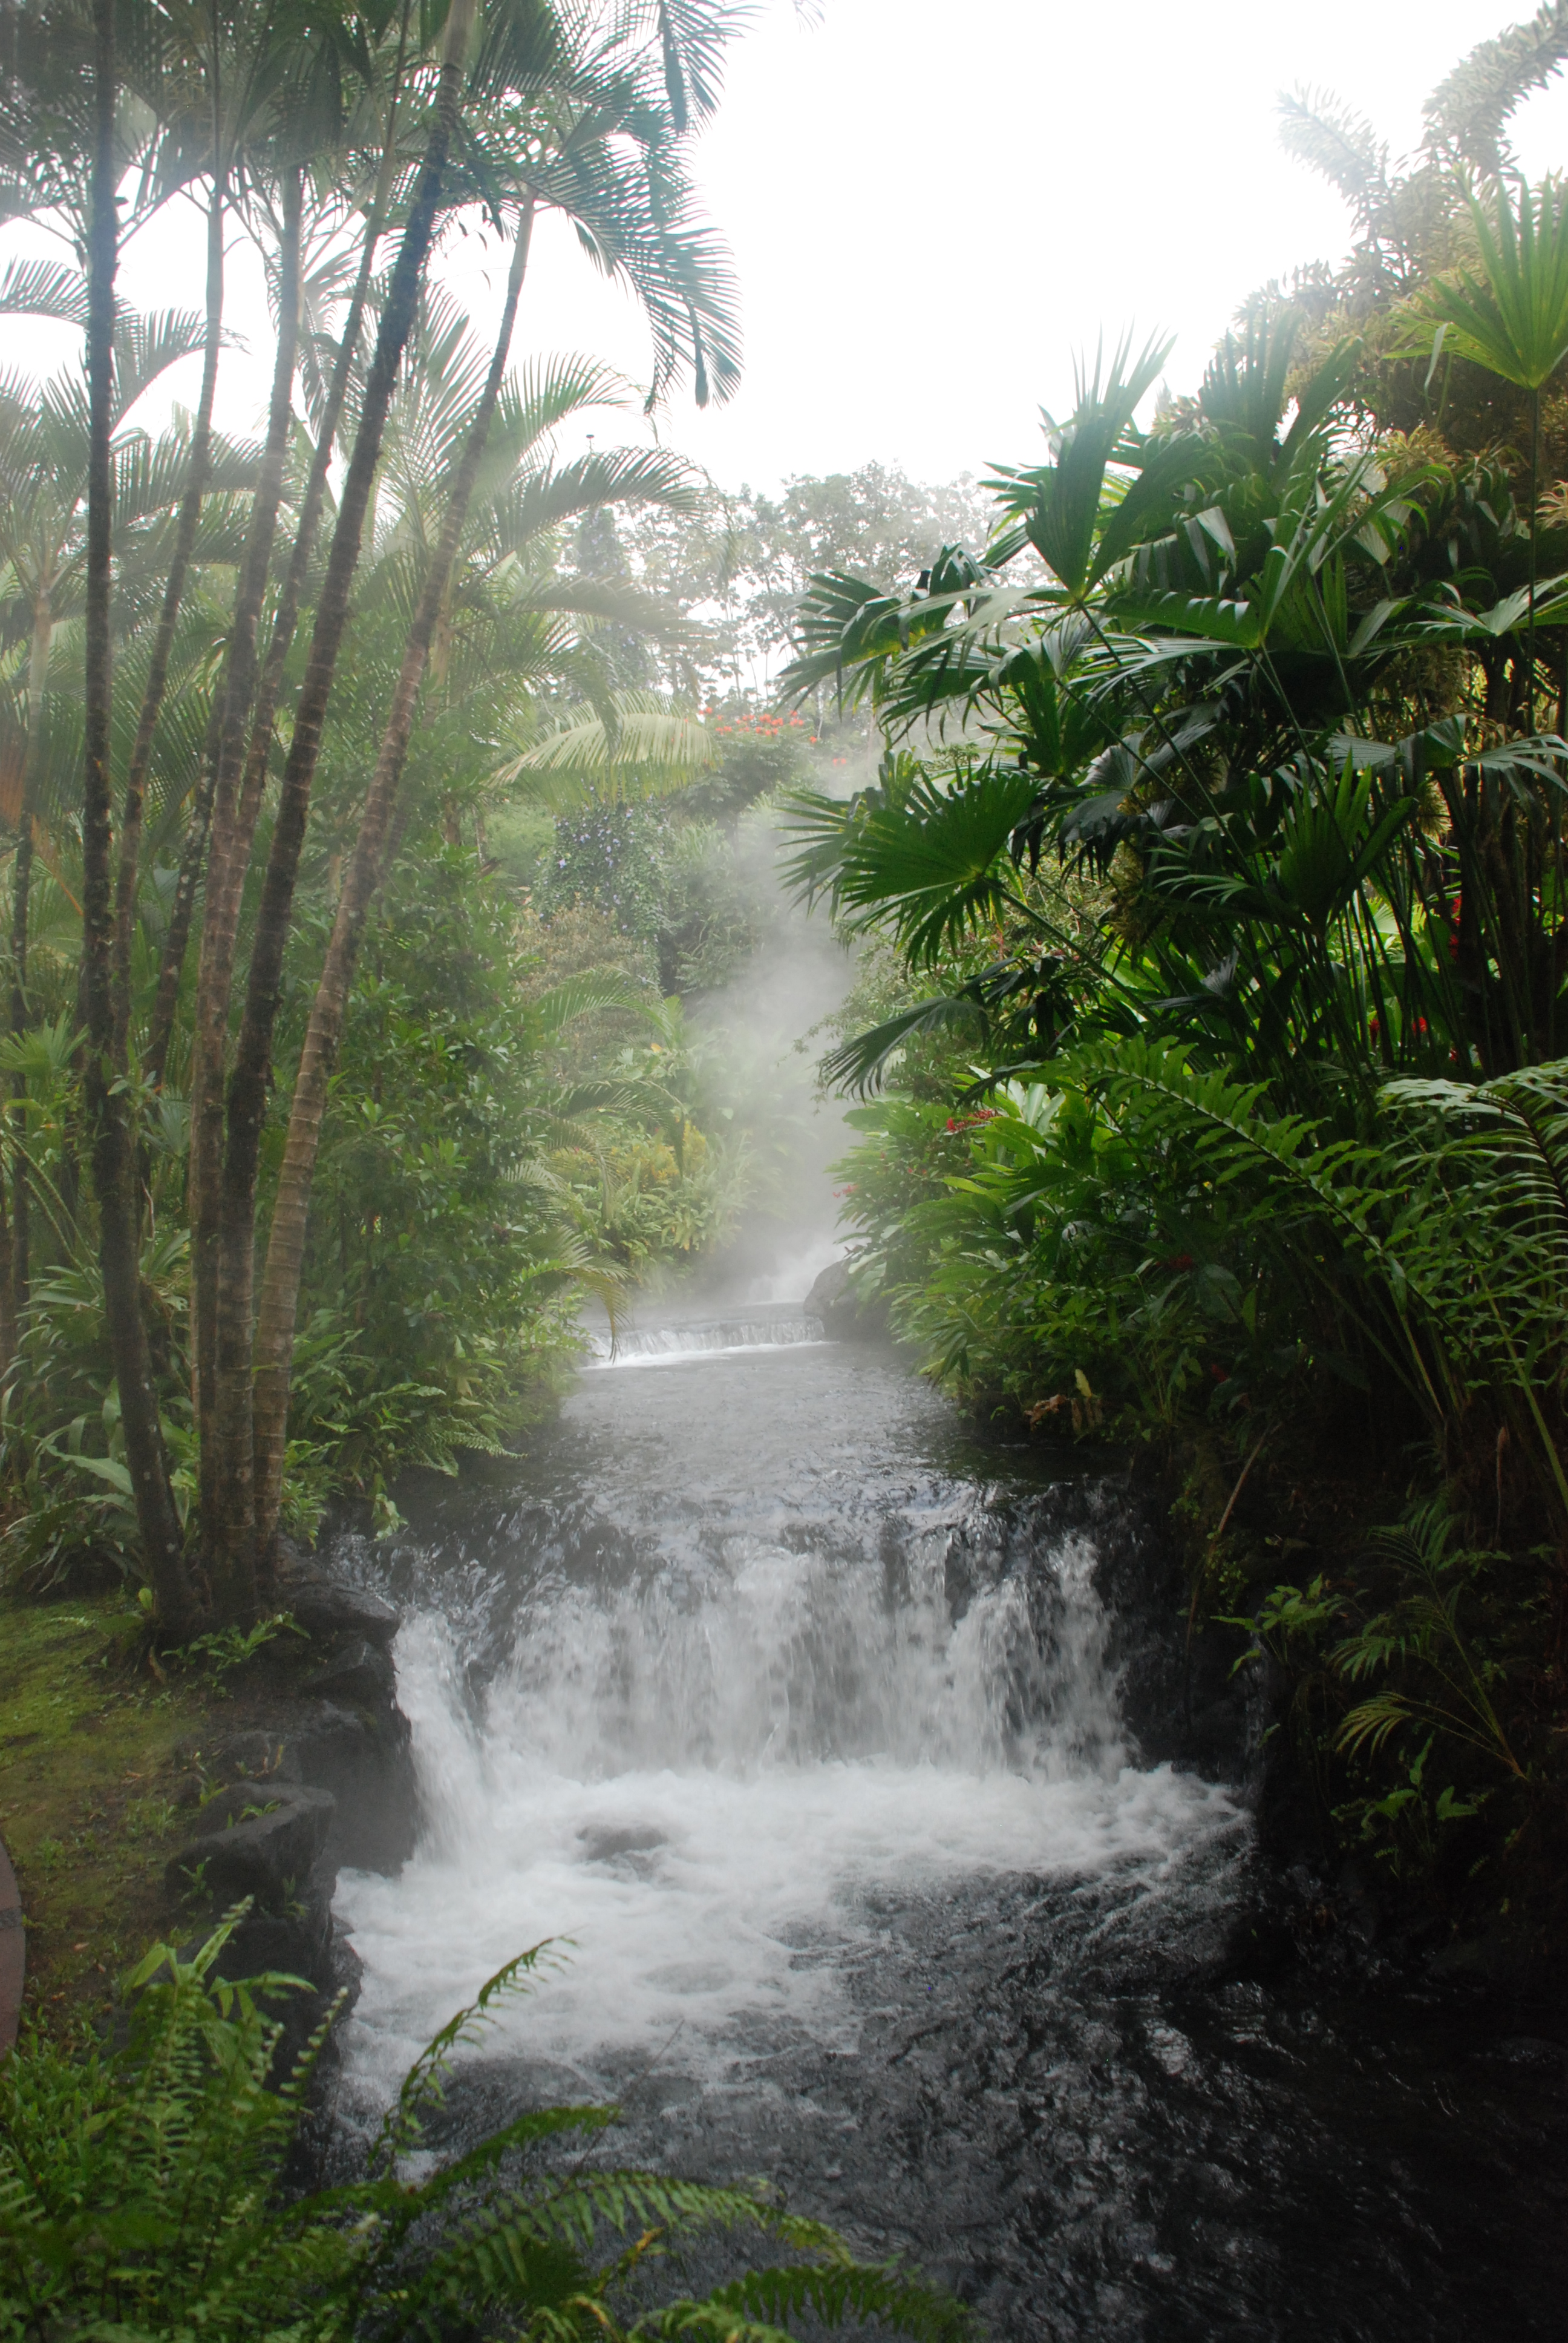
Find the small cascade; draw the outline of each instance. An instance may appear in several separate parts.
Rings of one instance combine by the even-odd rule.
[[[701,1356],[729,1355],[823,1342],[826,1332],[820,1321],[794,1311],[770,1311],[759,1307],[747,1313],[647,1329],[625,1329],[613,1337],[602,1331],[592,1334],[593,1352],[586,1364],[592,1368],[659,1365]]]

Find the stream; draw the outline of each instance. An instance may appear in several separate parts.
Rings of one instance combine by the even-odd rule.
[[[397,1658],[423,1801],[420,1844],[397,1877],[346,1872],[336,1908],[365,1967],[341,2093],[349,2123],[372,2117],[424,2039],[511,1954],[553,1938],[561,1962],[466,2061],[449,2119],[457,2138],[542,2098],[618,2101],[611,2157],[716,2178],[766,2176],[797,2209],[835,2221],[869,2255],[905,2254],[973,2305],[994,2338],[1561,2337],[1568,2316],[1568,2052],[1519,2013],[1393,1985],[1376,1994],[1281,1956],[1245,1796],[1175,1759],[1181,1694],[1157,1534],[1118,1481],[979,1439],[952,1409],[880,1351],[824,1342],[796,1303],[755,1303],[701,1318],[648,1308],[613,1355],[586,1366],[555,1423],[511,1458],[422,1500],[396,1540],[341,1542],[337,1564],[405,1605]]]

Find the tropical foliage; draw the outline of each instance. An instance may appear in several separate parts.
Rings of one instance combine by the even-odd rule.
[[[686,631],[671,602],[572,558],[584,532],[613,512],[694,510],[690,468],[655,444],[599,445],[564,461],[559,433],[632,406],[632,388],[588,358],[511,357],[535,220],[554,211],[640,305],[650,334],[649,407],[689,382],[699,400],[728,396],[739,375],[730,276],[687,180],[690,136],[717,104],[730,15],[714,5],[188,10],[63,0],[10,25],[0,71],[0,175],[6,218],[34,236],[0,278],[3,310],[86,327],[85,373],[0,385],[0,809],[11,834],[0,1258],[0,1398],[9,1554],[36,1583],[89,1549],[146,1576],[166,1629],[255,1614],[280,1521],[309,1523],[334,1486],[383,1498],[390,1471],[505,1438],[539,1373],[568,1345],[569,1297],[723,1222],[680,1167],[704,1152],[654,970],[572,968],[565,986],[539,985],[526,910],[487,851],[486,825],[541,741],[588,727],[619,757],[638,731],[616,665],[620,644]],[[271,402],[259,444],[230,445],[212,421],[226,348],[225,248],[239,226],[261,247],[275,309]],[[123,237],[180,194],[200,201],[209,227],[204,310],[137,317],[115,293]],[[660,1146],[674,1129],[680,1206],[628,1244],[607,1242],[569,1170]],[[441,285],[442,242],[457,225],[498,244],[507,280],[495,338],[481,346]],[[637,1083],[569,1080],[560,1036],[611,1016],[647,1059]],[[187,357],[203,367],[196,406],[159,437],[142,426],[148,394]],[[556,775],[562,809],[616,790],[578,769]],[[70,257],[32,257],[51,234]]]
[[[1263,1606],[1260,1644],[1303,1672],[1327,1796],[1408,1861],[1414,1843],[1506,1903],[1495,1865],[1530,1848],[1546,1877],[1561,1822],[1563,1678],[1556,1651],[1568,1535],[1563,1184],[1568,1170],[1563,689],[1568,548],[1547,420],[1568,382],[1567,226],[1557,189],[1467,176],[1444,100],[1423,168],[1425,240],[1387,265],[1371,331],[1346,333],[1389,215],[1369,197],[1358,214],[1366,241],[1340,278],[1254,297],[1191,397],[1165,394],[1141,423],[1169,353],[1125,343],[1082,371],[1074,414],[1046,424],[1046,460],[994,473],[995,524],[983,545],[947,547],[912,588],[837,572],[812,581],[787,684],[801,702],[826,689],[872,713],[886,743],[878,781],[849,800],[796,793],[793,883],[895,952],[904,983],[874,1024],[845,1032],[824,1073],[862,1098],[847,1199],[863,1242],[856,1277],[940,1377],[1021,1412],[1037,1430],[1130,1439],[1182,1478],[1194,1534],[1195,1612],[1231,1611],[1282,1536],[1316,1550],[1323,1567]],[[1445,365],[1462,365],[1523,393],[1523,445],[1445,437]],[[1369,1544],[1366,1526],[1409,1485],[1412,1528]],[[1388,409],[1416,363],[1428,387],[1420,423]],[[1333,1521],[1322,1484],[1351,1480],[1361,1531]]]

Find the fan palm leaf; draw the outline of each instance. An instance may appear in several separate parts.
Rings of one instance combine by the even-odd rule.
[[[880,786],[848,806],[809,791],[792,792],[786,802],[797,850],[785,865],[786,880],[809,900],[827,896],[835,913],[859,926],[885,924],[912,964],[929,965],[980,925],[1020,904],[1008,845],[1034,811],[1039,784],[1034,774],[1015,765],[979,762],[943,780],[913,768],[910,759],[886,760]]]
[[[1462,267],[1453,278],[1434,282],[1420,304],[1421,312],[1444,327],[1446,347],[1523,389],[1539,392],[1568,356],[1568,190],[1548,179],[1533,191],[1522,181],[1515,200],[1500,186],[1493,214],[1472,193],[1466,199],[1480,258],[1480,277]]]

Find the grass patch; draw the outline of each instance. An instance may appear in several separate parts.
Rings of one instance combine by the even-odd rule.
[[[25,2008],[52,2031],[97,2014],[118,1976],[154,1937],[180,1936],[186,1917],[163,1887],[163,1865],[195,1828],[202,1778],[176,1751],[184,1736],[209,1726],[229,1732],[247,1723],[246,1699],[231,1697],[206,1674],[169,1672],[161,1683],[145,1661],[143,1617],[117,1593],[35,1601],[0,1594],[0,1828],[15,1868],[26,1928],[27,1971]]]

